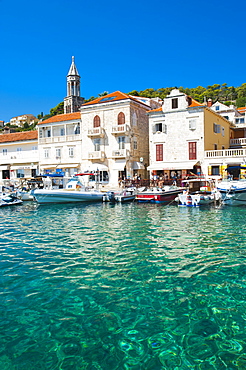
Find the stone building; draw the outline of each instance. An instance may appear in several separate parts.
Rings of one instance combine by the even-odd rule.
[[[159,99],[151,99],[139,97],[134,97],[118,91],[98,98],[93,101],[83,104],[80,110],[82,122],[81,130],[82,146],[82,158],[81,167],[83,171],[99,170],[100,174],[100,180],[107,180],[109,184],[113,186],[117,185],[119,179],[123,180],[132,178],[139,175],[143,178],[147,176],[147,171],[149,152],[148,127],[148,118],[147,113],[150,108],[155,108],[161,106]]]
[[[149,112],[150,164],[148,168],[152,176],[157,175],[172,178],[184,178],[190,173],[197,175],[220,174],[220,170],[216,161],[210,161],[209,155],[207,157],[205,151],[217,151],[229,148],[230,142],[231,127],[229,121],[216,113],[205,105],[197,102],[177,89],[174,89],[164,100],[162,107]]]

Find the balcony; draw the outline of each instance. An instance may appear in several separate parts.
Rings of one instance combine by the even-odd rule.
[[[231,139],[230,142],[230,146],[237,147],[241,147],[246,146],[246,138],[239,138],[235,139]]]
[[[37,162],[39,159],[38,152],[36,151],[28,150],[26,151],[22,151],[21,153],[13,152],[7,153],[7,155],[2,155],[4,154],[0,153],[0,160],[1,164],[18,163],[27,163],[31,161],[32,162]]]
[[[76,135],[69,135],[57,136],[49,137],[39,138],[39,144],[42,144],[57,143],[71,141],[75,141],[80,139],[80,135],[78,134]]]
[[[86,134],[90,137],[104,137],[104,129],[101,127],[95,127],[93,128],[88,130],[88,134]]]
[[[118,125],[112,126],[112,134],[117,135],[128,135],[130,133],[130,129],[129,125],[125,124],[120,124],[122,125]]]
[[[105,152],[103,151],[92,151],[94,152],[89,152],[88,154],[88,158],[91,160],[104,160],[105,158]]]
[[[114,150],[112,153],[112,158],[129,158],[130,156],[130,151],[127,149],[117,149],[119,150]]]
[[[245,156],[246,158],[246,149],[226,149],[224,150],[217,150],[205,151],[205,158],[215,159],[216,158],[226,158],[243,159]]]

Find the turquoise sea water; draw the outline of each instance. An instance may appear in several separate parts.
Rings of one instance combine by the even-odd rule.
[[[13,370],[45,369],[49,370],[140,369],[188,369],[246,369],[246,266],[245,262],[246,242],[245,208],[234,207],[212,208],[186,208],[149,204],[111,204],[38,206],[28,202],[20,206],[0,209],[0,246],[1,250],[0,267],[1,286],[0,293],[0,370]]]

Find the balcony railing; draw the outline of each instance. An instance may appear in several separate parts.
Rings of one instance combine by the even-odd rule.
[[[95,127],[93,128],[88,130],[88,136],[93,137],[103,137],[104,135],[104,131],[102,127]]]
[[[42,144],[54,143],[70,141],[75,141],[80,139],[80,135],[65,135],[63,136],[57,136],[49,137],[39,138],[39,143]]]
[[[246,157],[246,149],[227,149],[223,150],[217,150],[205,151],[205,158],[230,158],[228,157],[235,158],[241,158]]]
[[[117,149],[119,150],[114,150],[112,153],[112,157],[115,158],[126,158],[130,157],[130,151],[127,149]]]
[[[9,153],[6,155],[2,155],[2,152],[0,155],[0,160],[1,164],[12,163],[19,163],[34,162],[38,161],[39,158],[38,153],[37,151],[24,151],[20,153]]]
[[[92,151],[94,152],[89,152],[88,155],[89,159],[93,160],[94,159],[99,159],[103,160],[105,157],[105,152],[103,151]]]
[[[231,139],[230,141],[230,145],[233,146],[246,146],[246,138],[238,138],[236,139]]]
[[[129,125],[125,124],[120,124],[122,125],[118,125],[112,126],[112,134],[118,135],[125,134],[123,135],[128,135],[130,133],[130,129]]]

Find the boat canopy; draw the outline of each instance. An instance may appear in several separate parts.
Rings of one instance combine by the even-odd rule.
[[[238,165],[239,166],[230,166],[225,169],[225,171],[228,171],[232,169],[242,169],[246,170],[246,166],[242,166]]]
[[[64,177],[65,173],[64,172],[61,172],[57,173],[53,173],[43,174],[40,176],[45,177],[60,177],[58,178]]]

